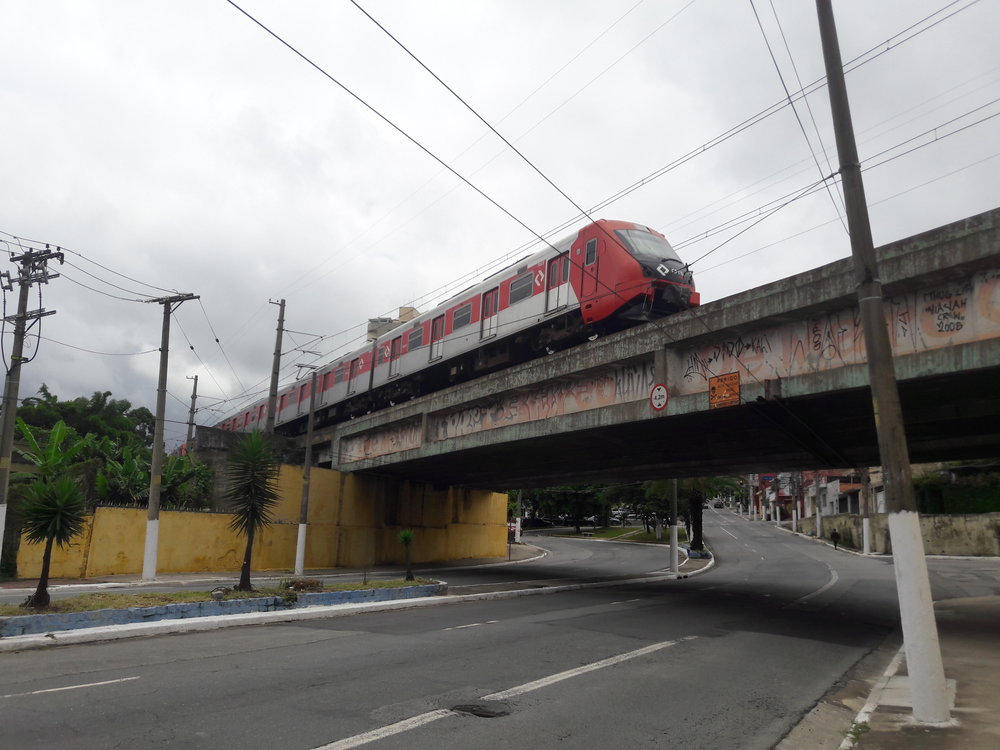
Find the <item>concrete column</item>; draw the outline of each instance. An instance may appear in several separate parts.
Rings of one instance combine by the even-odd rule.
[[[867,555],[871,555],[871,543],[870,520],[871,519],[866,517],[862,519],[863,545],[863,554]]]
[[[823,538],[822,521],[822,510],[821,505],[817,504],[816,509],[816,538]]]
[[[679,574],[679,559],[678,536],[678,527],[675,523],[670,526],[670,561],[671,571],[675,576]]]
[[[776,503],[773,507],[773,511],[774,521],[776,526],[780,526],[781,520],[781,510],[780,506]]]
[[[799,512],[797,508],[793,508],[792,515],[792,531],[797,534],[798,530],[797,525],[798,523],[798,518]]]
[[[898,593],[904,644],[914,717],[917,721],[933,723],[947,722],[950,718],[946,686],[921,534],[918,513],[911,511],[899,511],[889,514],[888,521],[893,550],[894,569]]]

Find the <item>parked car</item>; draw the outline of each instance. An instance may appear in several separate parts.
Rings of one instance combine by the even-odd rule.
[[[716,508],[724,508],[725,506],[724,502],[720,500],[718,500],[714,502],[713,507]]]

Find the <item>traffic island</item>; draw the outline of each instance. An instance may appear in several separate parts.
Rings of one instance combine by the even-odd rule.
[[[299,593],[294,597],[271,596],[217,601],[211,600],[119,609],[106,609],[72,613],[48,613],[0,618],[0,637],[10,637],[89,628],[145,623],[168,620],[269,612],[316,606],[377,602],[442,595],[447,594],[447,583],[435,582],[416,586],[307,593]]]

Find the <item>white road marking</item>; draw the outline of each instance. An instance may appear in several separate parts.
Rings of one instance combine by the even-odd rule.
[[[31,695],[35,695],[77,689],[120,683],[140,679],[138,676],[123,678],[99,682],[68,686],[33,691],[24,693],[4,695],[0,696],[0,699],[4,699]]]
[[[676,640],[657,643],[640,649],[615,656],[553,675],[519,686],[484,696],[482,700],[502,700],[524,694],[570,678],[606,667],[660,650],[671,647],[683,642],[695,639],[698,636],[686,636]]]
[[[494,624],[500,621],[496,620],[491,620],[484,623],[475,623],[458,626],[454,626],[442,629],[445,631],[448,631],[471,628],[479,626],[486,624]]]
[[[728,534],[735,539],[738,539],[738,537],[727,529],[725,526],[721,526],[720,528],[726,533]]]
[[[696,638],[699,636],[686,636],[677,640],[662,642],[543,678],[506,690],[483,696],[481,700],[502,700],[527,693],[570,678],[655,652]],[[459,714],[451,709],[438,709],[357,735],[315,748],[314,750],[349,750],[375,741],[420,727],[445,717]]]
[[[837,582],[839,577],[836,571],[828,566],[831,576],[828,582],[814,591],[790,603],[788,607],[794,606],[805,602],[829,589]]]
[[[441,709],[423,714],[383,727],[316,748],[315,750],[346,750],[414,729],[455,713],[449,709]]]

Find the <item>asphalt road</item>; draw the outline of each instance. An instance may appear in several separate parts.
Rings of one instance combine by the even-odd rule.
[[[695,578],[338,618],[13,653],[0,656],[0,748],[343,748],[363,746],[377,748],[711,747],[717,750],[770,748],[856,663],[896,627],[893,567],[887,560],[856,557],[723,512],[706,511],[706,535],[718,556],[716,569]],[[541,561],[514,566],[449,572],[452,585],[471,586],[499,580],[543,581],[558,577],[583,580],[661,570],[667,566],[667,549],[583,540],[539,539],[552,553]],[[994,561],[950,561],[932,574],[936,598],[1000,593],[1000,569]]]

